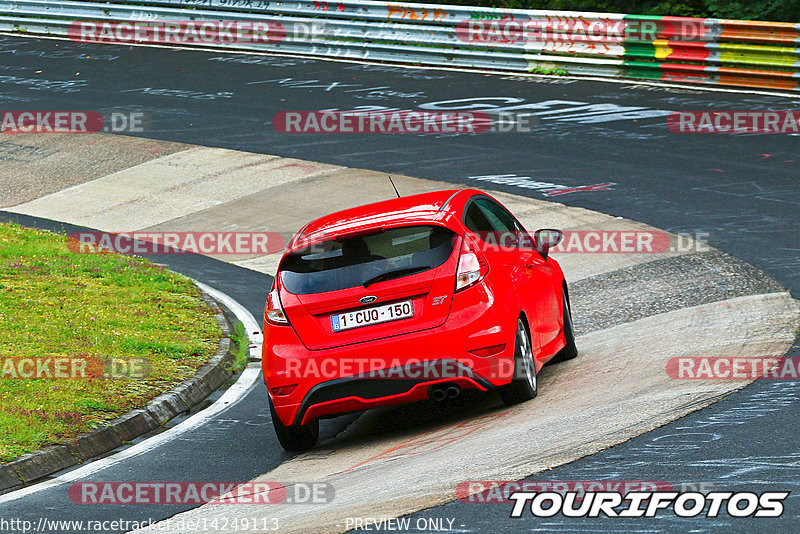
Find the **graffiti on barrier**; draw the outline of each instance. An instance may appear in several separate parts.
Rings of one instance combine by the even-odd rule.
[[[334,11],[345,12],[345,7],[341,2],[337,2],[334,7],[333,2],[329,3],[325,1],[315,1],[313,3],[313,10],[318,11]]]
[[[387,4],[388,12],[387,18],[389,19],[398,14],[400,19],[419,20],[428,20],[434,22],[444,19],[446,15],[445,11],[441,9],[435,8],[427,9],[429,8],[411,7],[406,5],[392,4]],[[431,15],[430,19],[427,17]]]

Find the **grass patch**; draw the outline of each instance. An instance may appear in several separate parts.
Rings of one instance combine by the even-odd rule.
[[[114,254],[76,254],[68,251],[66,237],[10,224],[0,224],[0,413],[0,463],[6,463],[19,455],[70,439],[80,433],[91,430],[132,409],[145,406],[151,399],[193,375],[215,352],[222,333],[211,311],[200,298],[200,292],[190,280],[137,257]],[[148,374],[141,378],[19,379],[5,367],[18,358],[47,359],[68,358],[73,361],[101,362],[106,369],[112,361],[146,361]]]
[[[559,67],[553,66],[547,66],[537,65],[537,66],[528,70],[529,73],[547,75],[562,76],[566,76],[570,73],[565,69]]]
[[[234,327],[234,331],[233,340],[236,345],[236,349],[233,354],[234,355],[233,370],[237,372],[243,370],[249,363],[250,352],[249,348],[250,344],[249,338],[242,323],[241,322],[237,322]]]

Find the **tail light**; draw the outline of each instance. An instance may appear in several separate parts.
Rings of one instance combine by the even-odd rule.
[[[460,291],[477,283],[485,277],[488,272],[488,264],[476,245],[474,243],[471,238],[465,235],[463,241],[456,278],[456,291]]]
[[[286,396],[292,393],[296,389],[297,385],[291,385],[273,388],[270,388],[270,391],[276,396]]]
[[[470,353],[481,357],[487,357],[495,355],[500,353],[504,351],[506,347],[506,344],[499,344],[491,346],[477,349],[468,350]]]
[[[281,306],[278,291],[275,287],[267,294],[266,311],[265,315],[268,323],[276,325],[288,325],[288,320]]]

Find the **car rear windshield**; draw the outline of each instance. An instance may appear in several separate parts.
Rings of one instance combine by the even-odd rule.
[[[285,257],[280,267],[281,282],[287,291],[296,294],[311,294],[339,290],[390,279],[395,279],[438,267],[449,258],[455,245],[456,234],[450,230],[440,226],[409,226],[380,231],[376,233],[321,242],[295,252]]]

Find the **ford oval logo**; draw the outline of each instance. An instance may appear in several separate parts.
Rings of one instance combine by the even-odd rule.
[[[363,304],[369,304],[376,301],[378,297],[374,296],[365,296],[360,299],[359,302]]]

